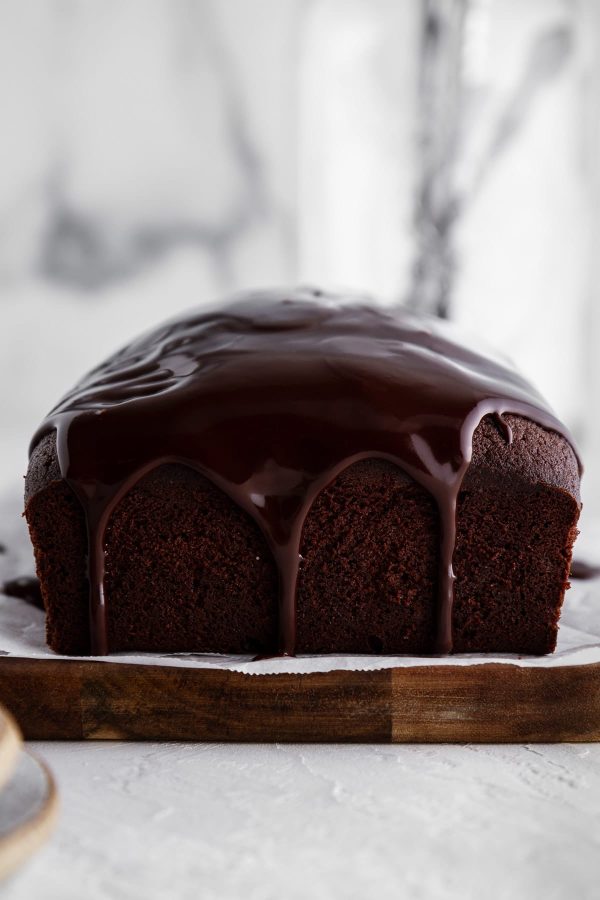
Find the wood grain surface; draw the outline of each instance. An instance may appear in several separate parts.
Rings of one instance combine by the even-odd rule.
[[[427,666],[364,672],[343,671],[305,675],[250,675],[215,669],[198,669],[120,664],[110,662],[0,658],[0,699],[16,717],[26,739],[121,739],[132,740],[366,742],[540,742],[600,740],[600,664],[542,669],[496,664],[459,667]]]

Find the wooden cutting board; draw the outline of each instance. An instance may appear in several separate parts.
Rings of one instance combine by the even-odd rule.
[[[217,669],[198,669],[71,660],[42,660],[0,657],[0,699],[17,718],[26,739],[104,739],[287,742],[543,742],[600,740],[600,664],[547,668],[528,668],[505,664],[396,668],[367,672],[343,671],[305,675],[248,675]]]

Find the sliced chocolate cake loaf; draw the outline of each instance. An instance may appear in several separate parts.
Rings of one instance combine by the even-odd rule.
[[[47,616],[47,641],[57,652],[102,655],[112,651],[296,653],[389,653],[508,652],[543,654],[554,649],[580,507],[578,462],[570,437],[536,391],[506,363],[463,343],[453,326],[398,310],[379,309],[360,297],[334,297],[306,289],[241,295],[228,306],[192,313],[140,338],[87,375],[46,418],[32,441],[26,484],[26,510]]]

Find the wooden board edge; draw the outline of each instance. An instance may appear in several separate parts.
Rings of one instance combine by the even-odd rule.
[[[0,700],[15,718],[26,740],[78,740],[84,737],[82,723],[82,674],[88,663],[77,660],[45,660],[22,657],[0,657]]]
[[[542,668],[495,663],[461,667],[424,667],[393,670],[392,699],[392,742],[497,743],[595,742],[600,740],[600,663]]]
[[[130,672],[128,666],[112,666],[83,676],[83,732],[88,738],[149,739],[255,742],[324,741],[390,741],[390,720],[391,672],[336,672],[301,675],[288,674],[257,676],[219,669],[137,666]]]
[[[600,664],[539,668],[494,663],[465,666],[425,666],[356,672],[340,671],[302,675],[255,675],[224,670],[120,664],[101,661],[61,660],[52,661],[0,657],[0,698],[18,719],[26,739],[92,739],[281,742],[539,742],[600,740]]]

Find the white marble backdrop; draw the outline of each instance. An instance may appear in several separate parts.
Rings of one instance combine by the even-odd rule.
[[[590,405],[600,382],[596,350],[600,336],[595,297],[599,190],[598,135],[600,12],[592,0],[243,0],[0,0],[0,401],[2,408],[0,483],[15,485],[25,468],[27,439],[46,410],[82,371],[136,332],[181,309],[243,287],[303,281],[374,291],[385,302],[403,302],[454,317],[506,350],[545,393],[581,439],[590,459],[588,485],[600,487],[600,466],[594,467],[600,436]]]

